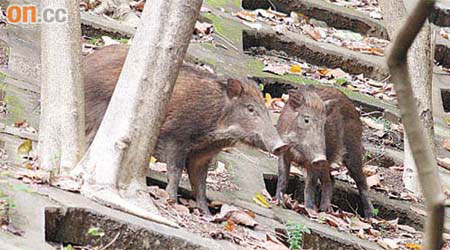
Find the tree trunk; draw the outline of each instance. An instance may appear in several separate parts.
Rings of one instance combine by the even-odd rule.
[[[65,23],[41,23],[41,42],[42,46],[41,57],[41,110],[38,154],[41,168],[48,171],[58,170],[62,174],[68,174],[77,164],[85,151],[84,102],[80,67],[81,55],[81,31],[79,7],[78,1],[67,0],[63,1],[55,0],[42,0],[40,9],[49,8],[55,9],[60,8],[68,9],[68,17]]]
[[[424,125],[428,139],[428,144],[432,146],[432,150],[434,153],[434,128],[433,124],[431,95],[432,93],[432,72],[433,67],[431,39],[431,29],[427,21],[408,52],[408,59],[409,71],[412,82],[412,88],[421,120]],[[398,24],[405,20],[407,13],[410,13],[418,0],[408,0],[405,7],[404,1],[392,0],[379,0],[380,5],[388,32],[390,37],[395,37],[398,28]],[[405,132],[404,142],[405,140],[404,153],[404,164],[403,181],[406,188],[416,194],[420,194],[420,188],[417,176],[417,171],[411,151],[409,141]]]
[[[440,249],[443,245],[443,240],[442,236],[443,230],[445,212],[444,201],[445,197],[442,191],[439,178],[436,159],[433,153],[431,144],[429,143],[430,138],[426,132],[424,125],[421,121],[423,112],[419,113],[416,107],[417,102],[414,97],[410,76],[408,71],[411,67],[408,66],[407,53],[411,46],[414,40],[418,38],[419,33],[433,9],[435,1],[431,0],[421,0],[401,27],[393,42],[392,46],[386,56],[392,82],[397,93],[397,98],[405,131],[410,141],[410,146],[414,161],[418,171],[418,175],[425,199],[425,203],[427,207],[427,213],[425,227],[425,238],[424,249]]]
[[[147,172],[150,155],[154,148],[165,113],[166,108],[181,65],[188,47],[201,6],[203,0],[152,0],[150,4],[146,4],[141,19],[141,24],[136,33],[133,44],[130,49],[119,80],[103,120],[91,145],[82,161],[74,173],[82,175],[84,180],[82,193],[93,199],[145,218],[174,226],[176,225],[160,216],[149,195],[147,190],[145,177]]]

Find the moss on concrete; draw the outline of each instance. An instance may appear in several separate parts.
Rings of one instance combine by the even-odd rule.
[[[21,120],[21,118],[25,113],[25,108],[23,105],[20,101],[20,99],[15,96],[9,94],[7,90],[8,85],[7,84],[3,82],[4,78],[4,77],[0,76],[0,93],[4,94],[3,101],[6,103],[8,111],[7,119],[12,122],[16,121]],[[6,75],[0,72],[3,76],[5,76]]]
[[[206,0],[205,3],[206,5],[217,8],[236,7],[240,8],[241,6],[241,0]]]
[[[212,21],[214,28],[216,34],[232,42],[235,47],[239,48],[241,47],[242,39],[242,33],[243,27],[240,23],[230,19],[225,18],[215,15],[211,13],[208,13],[203,16],[207,18]]]

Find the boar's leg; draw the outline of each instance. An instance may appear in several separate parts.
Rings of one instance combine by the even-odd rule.
[[[329,212],[331,212],[331,204],[333,189],[333,180],[328,169],[321,169],[320,172],[321,192],[320,211]]]
[[[305,207],[309,209],[315,209],[318,207],[315,205],[317,189],[319,176],[320,176],[320,171],[316,170],[318,169],[313,169],[312,166],[305,166],[306,172],[306,176],[304,193]]]
[[[187,164],[187,168],[188,174],[192,189],[194,193],[198,207],[206,214],[210,214],[206,197],[206,182],[208,169],[208,165],[211,160],[215,155],[204,154],[202,155],[191,155],[188,159]]]
[[[282,199],[282,194],[285,194],[288,186],[290,169],[292,159],[289,152],[286,152],[279,156],[278,161],[278,177],[276,193],[276,199],[277,199],[279,203]]]
[[[182,172],[185,167],[186,163],[186,154],[179,150],[178,151],[178,147],[170,147],[165,153],[167,156],[166,164],[167,162],[167,170],[168,184],[166,188],[170,199],[177,201],[178,189],[181,178]]]
[[[349,171],[350,176],[355,180],[357,187],[359,191],[361,201],[363,205],[363,212],[365,217],[372,217],[373,206],[369,198],[369,190],[366,179],[363,172],[363,155],[362,153],[363,149],[360,140],[347,144],[348,145],[347,152],[344,157],[344,161]]]

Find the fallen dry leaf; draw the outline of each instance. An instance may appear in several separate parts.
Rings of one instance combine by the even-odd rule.
[[[416,213],[422,215],[422,216],[426,216],[427,215],[426,211],[422,209],[411,205],[410,207],[411,209],[412,210]]]
[[[370,188],[374,186],[379,186],[381,181],[380,178],[380,174],[378,173],[376,174],[375,174],[366,178],[367,182],[367,184],[369,187]]]
[[[194,200],[190,199],[179,198],[179,203],[191,209],[195,208],[197,207],[197,203]],[[211,207],[215,207],[215,206],[219,207],[223,205],[223,203],[219,203],[214,201],[209,204]]]
[[[332,69],[327,72],[326,76],[337,78],[341,78],[348,75],[347,74],[347,73],[342,70],[343,69],[337,68],[336,69]]]
[[[28,154],[32,149],[32,141],[28,139],[27,139],[20,145],[19,146],[17,150],[17,153],[23,155],[28,155]]]
[[[329,72],[330,70],[325,68],[322,68],[318,69],[318,71],[321,75],[326,76]]]
[[[306,25],[302,26],[303,31],[312,38],[316,41],[318,41],[322,39],[322,36],[320,32],[310,25]]]
[[[287,17],[287,14],[283,13],[270,9],[269,9],[266,11],[274,15],[279,18]]]
[[[266,107],[270,107],[272,103],[272,98],[270,94],[271,93],[266,93],[264,99],[264,100]]]
[[[450,170],[450,158],[446,158],[448,157],[444,158],[437,158],[437,161],[438,165],[449,170]]]
[[[387,220],[383,222],[385,226],[390,228],[395,229],[399,226],[398,225],[399,218],[397,218],[393,220]]]
[[[195,35],[201,34],[206,35],[211,34],[213,31],[213,25],[209,23],[204,22],[204,23],[197,21],[195,25],[194,34]]]
[[[334,227],[338,228],[338,229],[343,231],[348,228],[348,223],[347,223],[342,219],[333,215],[324,213],[324,214],[319,217],[322,219],[324,219],[327,224]]]
[[[219,222],[226,221],[230,220],[237,224],[239,224],[250,227],[254,227],[258,224],[249,214],[249,213],[242,211],[238,208],[237,207],[226,204],[224,204],[221,209],[220,213],[214,216],[214,217],[211,222]]]
[[[169,199],[169,195],[168,194],[165,190],[160,188],[157,186],[149,186],[148,189],[149,192],[154,198],[159,199],[165,200]]]
[[[363,172],[365,176],[371,176],[376,174],[378,169],[378,166],[374,165],[367,165],[363,167]]]
[[[267,190],[268,189],[263,189],[262,188],[261,193],[267,200],[267,201],[271,201],[272,199],[272,198],[270,194]]]
[[[252,22],[256,22],[256,14],[251,11],[243,10],[240,11],[236,13],[232,13],[233,16],[236,16],[246,21]]]
[[[291,66],[289,70],[290,72],[295,73],[300,73],[302,71],[302,67],[298,64],[294,64],[296,65]]]
[[[9,223],[8,225],[3,225],[2,228],[4,228],[6,231],[11,233],[17,236],[22,236],[25,232],[22,230],[13,225],[14,224]]]
[[[413,234],[416,233],[415,227],[414,229],[413,227],[406,225],[398,225],[398,228],[402,230]]]
[[[234,211],[232,212],[231,213],[230,220],[231,220],[238,224],[245,225],[245,226],[253,228],[254,227],[258,224],[250,215],[250,214],[243,211]]]
[[[57,176],[51,178],[51,183],[49,183],[53,186],[56,186],[60,188],[61,189],[73,192],[79,192],[81,188],[81,182],[73,177],[71,176]]]
[[[255,213],[253,211],[246,209],[244,209],[244,212],[248,214],[251,218],[255,219],[256,217]]]
[[[420,249],[418,250],[422,249],[422,245],[413,243],[406,243],[403,245],[409,249]]]
[[[271,208],[271,206],[267,199],[261,194],[259,193],[257,193],[255,197],[253,199],[257,204],[262,206],[266,208]]]
[[[286,65],[268,65],[264,67],[263,72],[267,72],[272,73],[278,75],[285,75],[287,73],[288,69]]]
[[[450,139],[445,139],[443,143],[443,146],[446,150],[450,151]]]
[[[152,163],[152,164],[157,162],[157,159],[155,157],[151,156],[150,159],[150,163]]]
[[[188,214],[190,213],[189,209],[186,206],[179,204],[176,203],[171,206],[179,213],[182,214]]]
[[[134,5],[134,7],[135,9],[142,12],[144,8],[145,2],[146,1],[141,1],[137,3]]]
[[[357,231],[362,230],[369,229],[373,227],[369,224],[362,221],[356,217],[354,217],[351,219],[350,226],[351,230]]]
[[[385,249],[395,249],[399,248],[399,246],[396,240],[387,238],[383,238],[385,239],[381,239],[377,240],[377,242],[379,245]]]
[[[368,231],[369,234],[375,237],[380,237],[382,235],[380,231],[376,230],[377,229],[370,228]]]
[[[235,224],[230,218],[225,224],[225,225],[224,229],[229,232],[232,232],[235,228]]]

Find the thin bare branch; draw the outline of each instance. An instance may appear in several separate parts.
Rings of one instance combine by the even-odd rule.
[[[426,220],[424,249],[441,249],[443,242],[442,236],[444,219],[444,197],[439,179],[436,160],[433,156],[432,150],[429,144],[417,111],[408,70],[407,59],[407,54],[408,50],[426,21],[434,6],[435,1],[429,0],[421,0],[398,33],[389,52],[386,57],[389,68],[397,95],[398,102],[405,131],[410,141],[411,150],[418,170],[419,180],[421,184],[425,199],[428,215]]]

